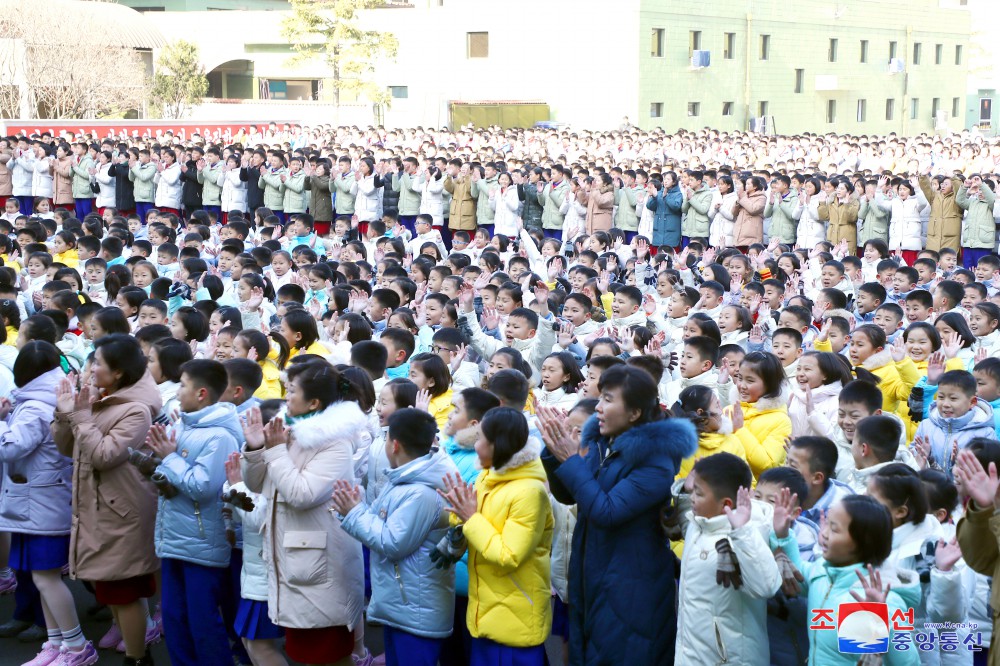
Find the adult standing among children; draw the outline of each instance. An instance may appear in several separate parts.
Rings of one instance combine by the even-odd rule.
[[[676,629],[674,560],[660,525],[660,509],[670,500],[671,484],[683,458],[695,452],[698,437],[688,421],[666,418],[658,403],[656,384],[650,375],[639,368],[622,366],[608,369],[601,376],[598,387],[600,396],[595,415],[586,422],[577,440],[565,426],[565,415],[559,410],[539,408],[539,420],[547,448],[543,455],[553,496],[564,504],[577,504],[577,521],[570,560],[570,663],[589,666],[599,664],[672,664]]]
[[[153,664],[146,651],[147,609],[141,600],[154,595],[156,586],[154,575],[160,566],[154,550],[154,533],[157,499],[152,485],[144,480],[136,467],[128,463],[129,450],[142,448],[153,419],[161,409],[161,397],[136,338],[124,334],[111,334],[95,340],[95,355],[91,367],[91,383],[77,388],[68,377],[63,379],[56,390],[56,408],[52,428],[53,438],[62,455],[73,457],[73,496],[69,567],[71,576],[94,583],[96,601],[109,606],[124,639],[127,665],[137,666]]]

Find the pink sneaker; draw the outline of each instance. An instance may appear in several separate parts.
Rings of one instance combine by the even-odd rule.
[[[41,650],[35,658],[30,661],[22,665],[24,666],[48,666],[55,663],[61,657],[60,648],[48,642],[44,642]]]
[[[15,574],[12,572],[5,576],[0,576],[0,595],[6,595],[11,594],[17,589],[17,580]]]
[[[375,658],[370,651],[366,649],[364,657],[359,657],[356,655],[351,655],[355,666],[372,666]]]
[[[162,640],[162,633],[159,625],[155,623],[152,628],[147,629],[145,637],[145,645],[148,646],[158,643]],[[124,654],[126,651],[125,645],[123,640],[120,640],[116,647],[116,651]]]
[[[64,646],[60,649],[60,656],[58,661],[54,662],[54,666],[92,666],[98,662],[99,656],[97,651],[92,642],[87,641],[83,649],[79,651],[74,651],[69,649]]]
[[[120,629],[116,623],[113,623],[111,627],[105,635],[99,640],[98,645],[99,649],[111,649],[116,647],[122,640],[122,634]]]

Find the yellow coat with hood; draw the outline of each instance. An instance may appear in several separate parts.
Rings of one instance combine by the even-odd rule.
[[[778,397],[772,398],[763,397],[754,403],[741,403],[745,424],[734,432],[746,451],[746,460],[750,467],[754,478],[758,478],[765,470],[782,465],[785,459],[784,441],[792,435],[792,424],[786,407],[790,399],[790,391],[786,386]],[[734,408],[731,406],[724,409],[726,416],[732,418]]]
[[[893,362],[890,351],[883,349],[863,361],[861,367],[876,375],[880,379],[879,386],[883,396],[883,411],[898,414],[906,422],[909,418],[907,402],[910,393],[920,377],[917,367],[910,358],[906,356],[901,362]]]
[[[729,422],[728,432],[700,432],[698,436],[698,448],[693,455],[683,460],[675,479],[686,478],[698,460],[711,455],[724,452],[733,454],[747,461],[747,452],[741,440],[732,430],[732,424]]]
[[[530,647],[542,644],[549,635],[551,624],[550,553],[554,523],[546,482],[546,474],[539,457],[541,444],[531,437],[524,448],[501,468],[483,470],[476,482],[477,512],[465,523],[463,531],[469,545],[469,601],[467,615],[468,628],[473,637],[489,639],[507,646]]]

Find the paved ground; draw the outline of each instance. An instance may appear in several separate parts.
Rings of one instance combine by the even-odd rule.
[[[86,610],[93,602],[93,598],[78,582],[68,581],[75,598],[85,636],[96,643],[107,630],[110,625],[110,615],[105,611],[96,617],[87,616]],[[0,666],[17,666],[31,660],[40,648],[40,644],[23,644],[14,639],[0,639]],[[375,655],[382,652],[382,633],[380,628],[366,625],[366,643]],[[0,623],[6,622],[10,617],[14,607],[13,596],[2,596],[0,600]],[[101,651],[100,666],[120,666],[123,660],[122,655],[113,651]],[[170,662],[163,642],[153,647],[152,653],[157,666],[169,666]],[[562,663],[558,644],[550,639],[547,644],[550,663],[554,665]]]

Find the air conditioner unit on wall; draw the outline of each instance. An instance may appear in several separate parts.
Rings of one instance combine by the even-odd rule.
[[[889,60],[888,70],[889,74],[893,74],[902,73],[905,71],[905,63],[903,59],[899,58],[893,58]]]
[[[710,67],[710,51],[704,50],[694,50],[690,59],[690,67],[698,69]]]

